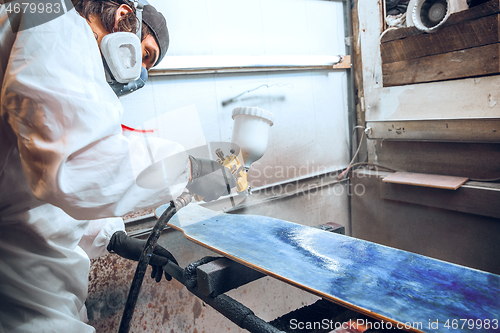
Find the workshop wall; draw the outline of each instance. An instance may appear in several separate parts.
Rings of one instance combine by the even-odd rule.
[[[250,176],[253,188],[289,181],[340,169],[348,164],[348,147],[346,77],[345,72],[326,72],[307,71],[288,73],[214,74],[160,77],[151,77],[146,86],[139,91],[123,99],[125,110],[123,121],[128,127],[138,127],[147,121],[154,126],[154,119],[169,118],[172,113],[189,114],[182,121],[179,117],[167,123],[172,127],[172,132],[161,133],[161,137],[183,143],[191,136],[200,137],[200,128],[205,142],[230,142],[233,126],[231,111],[238,106],[256,106],[272,112],[275,116],[274,124],[271,128],[268,148],[264,156],[251,167]],[[241,101],[225,106],[220,105],[222,101],[264,84],[270,85],[270,88],[263,87],[242,97]],[[175,125],[181,122],[181,126]]]
[[[345,182],[335,183],[333,178],[323,174],[345,168],[349,162],[349,136],[347,110],[347,76],[345,71],[305,70],[298,71],[160,76],[150,77],[145,88],[121,99],[125,110],[122,123],[130,127],[155,130],[152,135],[181,142],[188,149],[207,142],[231,140],[233,124],[231,113],[236,106],[257,106],[272,112],[275,117],[266,154],[252,167],[249,178],[253,189],[258,190],[250,204],[235,211],[241,214],[261,214],[309,225],[334,222],[344,225],[349,234],[348,187]],[[220,0],[216,1],[202,0],[150,0],[167,18],[171,40],[168,56],[199,55],[345,55],[343,2],[316,0]],[[201,333],[244,332],[223,316],[201,302],[176,282],[157,284],[145,280],[132,324],[132,331]],[[88,305],[90,323],[100,332],[117,330],[135,266],[111,255],[92,261]],[[315,301],[317,297],[266,276],[228,294],[246,305],[266,321]],[[165,231],[160,240],[174,255],[182,267],[212,253],[187,240],[179,232]],[[223,106],[222,102],[242,94],[235,102]],[[319,178],[310,178],[316,175],[324,175]]]
[[[414,84],[392,87],[383,87],[382,70],[379,43],[381,34],[383,30],[381,17],[382,5],[382,0],[377,1],[357,1],[357,20],[359,24],[359,34],[355,39],[361,50],[363,77],[363,85],[365,104],[364,108],[366,121],[397,119],[426,119],[455,118],[500,117],[500,79],[499,75],[438,82]]]
[[[359,32],[354,38],[362,74],[358,80],[358,124],[369,128],[379,124],[388,123],[403,124],[403,120],[412,125],[385,129],[385,135],[373,137],[375,132],[368,131],[369,140],[365,141],[367,155],[363,154],[360,160],[378,164],[400,171],[457,176],[479,179],[491,179],[499,177],[500,139],[497,129],[489,130],[483,141],[474,139],[473,131],[486,128],[485,124],[497,123],[500,116],[499,94],[500,76],[495,75],[428,83],[411,84],[392,87],[383,87],[382,71],[379,45],[381,33],[384,29],[383,12],[383,1],[361,1],[357,0],[354,9],[354,24]],[[454,199],[449,200],[450,207],[432,207],[418,200],[413,203],[386,199],[382,186],[383,171],[372,170],[374,171],[358,170],[351,175],[352,186],[364,189],[363,193],[352,197],[352,236],[490,272],[499,273],[498,258],[498,247],[495,242],[499,233],[499,219],[484,212],[470,213],[458,212],[453,209]],[[498,183],[476,182],[473,186],[480,192],[492,191],[497,194],[500,187]],[[449,140],[440,140],[439,136],[447,131],[450,118],[462,125],[453,128],[454,133]],[[417,197],[418,189],[414,186],[407,185],[404,195]],[[500,209],[494,200],[481,202],[497,213]],[[467,202],[478,202],[477,194],[468,194]],[[390,137],[390,131],[407,136],[399,138]],[[439,196],[438,189],[430,189],[433,196]],[[479,67],[482,62],[474,59]],[[411,130],[414,135],[408,140]]]
[[[250,170],[249,179],[253,189],[293,183],[294,187],[299,180],[344,168],[349,163],[349,136],[347,110],[347,76],[345,71],[313,70],[298,71],[160,76],[150,77],[146,86],[137,92],[121,99],[126,110],[122,121],[126,126],[153,129],[164,128],[152,134],[182,143],[188,149],[205,142],[230,141],[233,127],[231,112],[236,106],[257,106],[274,113],[275,119],[266,153]],[[152,1],[166,16],[171,38],[168,54],[162,63],[168,63],[168,56],[197,55],[303,55],[345,55],[343,2],[316,0],[274,1],[218,1],[192,0],[188,1]],[[332,197],[335,206],[340,206],[347,200],[346,193]],[[337,222],[347,226],[348,216],[346,208],[342,217],[336,216]],[[243,95],[227,105],[222,103],[243,93]],[[307,206],[310,200],[305,197],[300,200]],[[314,220],[308,222],[318,224],[325,221]]]
[[[332,55],[344,54],[343,16],[342,3],[317,0],[258,0],[250,2],[241,0],[189,0],[180,2],[173,0],[153,0],[151,1],[166,17],[171,37],[168,56],[207,55],[305,55],[311,54]]]

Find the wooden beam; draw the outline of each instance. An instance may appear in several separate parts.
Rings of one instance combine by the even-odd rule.
[[[382,65],[383,77],[383,87],[438,81],[496,74],[500,73],[499,60],[499,49],[500,43],[441,54],[390,63]]]
[[[475,47],[496,43],[500,42],[499,26],[500,20],[500,14],[496,14],[474,20],[466,21],[439,30],[434,33],[414,35],[381,44],[381,51],[382,63],[384,64],[444,53]]]
[[[434,119],[392,120],[374,121],[368,120],[366,126],[369,130],[366,136],[370,139],[381,140],[414,141],[456,142],[481,142],[485,143],[492,142],[500,143],[500,117],[496,118],[488,118]]]
[[[474,20],[483,17],[500,13],[500,0],[492,0],[479,6],[474,7],[466,10],[451,14],[448,20],[442,25],[441,29],[453,25],[457,24],[464,21]],[[421,34],[426,34],[414,27],[409,27],[388,31],[383,37],[381,42],[384,43],[398,39],[405,38],[409,36]]]

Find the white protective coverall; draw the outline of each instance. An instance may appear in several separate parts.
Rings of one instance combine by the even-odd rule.
[[[89,258],[103,254],[112,234],[124,228],[121,218],[116,218],[132,211],[165,203],[179,195],[187,183],[190,172],[187,154],[168,170],[174,185],[164,189],[142,189],[135,184],[134,176],[151,164],[149,148],[156,161],[174,154],[183,156],[183,148],[174,142],[152,138],[147,146],[136,137],[127,138],[121,134],[120,119],[123,112],[122,106],[106,81],[100,52],[92,31],[87,22],[74,9],[51,21],[27,30],[13,33],[4,6],[0,6],[0,80],[1,84],[0,107],[0,332],[94,332],[94,329],[80,321],[88,288]]]

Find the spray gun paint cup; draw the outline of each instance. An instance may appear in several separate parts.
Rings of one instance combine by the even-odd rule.
[[[252,164],[263,156],[267,148],[270,128],[273,124],[274,120],[274,116],[271,112],[255,107],[238,107],[233,110],[232,115],[234,123],[232,138],[232,142],[239,146],[244,163],[245,168],[248,170]]]

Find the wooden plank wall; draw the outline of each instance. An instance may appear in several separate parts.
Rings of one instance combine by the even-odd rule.
[[[500,73],[500,35],[499,31],[500,21],[500,0],[492,0],[487,3],[458,13],[452,14],[442,28],[433,33],[424,33],[413,27],[388,31],[381,40],[381,51],[383,78],[383,85],[387,87],[410,84],[448,80],[495,74]]]

